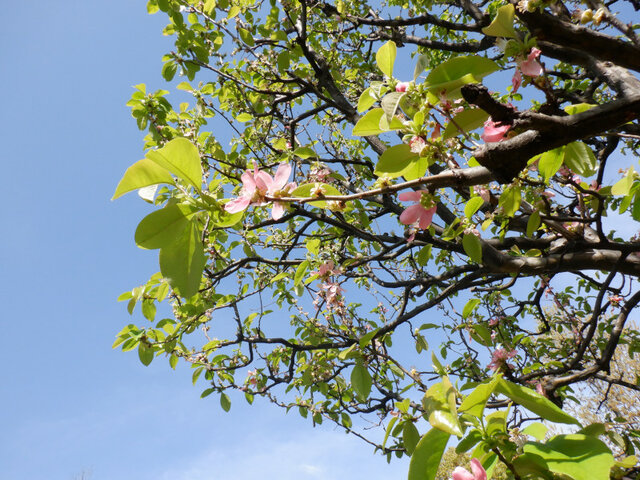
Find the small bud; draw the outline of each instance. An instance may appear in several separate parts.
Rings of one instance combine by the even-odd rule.
[[[593,22],[597,25],[599,25],[606,16],[606,12],[607,13],[605,8],[601,7],[596,12],[593,17]]]

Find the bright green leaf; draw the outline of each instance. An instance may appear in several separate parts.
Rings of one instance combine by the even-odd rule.
[[[403,428],[403,443],[406,450],[410,457],[413,453],[417,445],[420,440],[420,436],[419,432],[416,427],[412,421],[405,421]]]
[[[406,94],[402,92],[391,92],[384,96],[381,101],[381,107],[385,113],[387,118],[387,121],[391,122],[397,110],[402,99]]]
[[[447,125],[442,135],[442,139],[446,139],[454,137],[463,132],[470,132],[482,126],[489,116],[484,110],[477,108],[470,108],[464,110],[456,115]]]
[[[539,157],[538,164],[538,170],[545,180],[547,184],[551,178],[555,175],[562,165],[564,157],[565,146],[545,152]]]
[[[199,289],[202,275],[205,263],[204,249],[201,241],[199,228],[195,223],[191,222],[180,238],[169,246],[161,247],[159,256],[162,275],[167,279],[172,288],[177,289],[182,297],[188,298],[194,295]]]
[[[479,209],[484,203],[484,200],[480,196],[476,197],[472,197],[466,204],[464,209],[464,213],[467,218],[471,218]]]
[[[510,217],[514,215],[518,210],[520,206],[521,202],[521,190],[518,185],[514,184],[504,189],[504,190],[499,199],[499,206],[503,208],[503,212],[506,216]]]
[[[409,468],[408,480],[434,480],[436,476],[440,463],[450,436],[449,434],[433,427],[431,430],[424,435],[418,443],[411,458]]]
[[[147,158],[154,162],[159,166],[169,171],[178,177],[188,182],[198,190],[200,190],[202,182],[202,171],[199,153],[197,147],[187,139],[181,137],[172,140],[159,149],[150,151],[146,155]]]
[[[351,382],[354,390],[361,401],[365,401],[368,399],[372,386],[372,379],[366,367],[359,361],[354,367],[351,374]]]
[[[464,234],[462,242],[464,251],[474,263],[482,263],[482,247],[481,240],[477,236],[472,233],[468,234]]]
[[[138,348],[138,353],[140,361],[143,365],[148,366],[152,361],[154,357],[154,349],[146,344],[145,342],[140,342]]]
[[[548,430],[548,427],[542,423],[538,422],[535,422],[530,424],[522,430],[523,434],[532,436],[533,437],[540,441],[544,440],[545,437]]]
[[[498,37],[513,38],[518,38],[513,26],[515,7],[511,4],[502,6],[498,9],[497,14],[489,26],[483,28],[482,32],[486,35]]]
[[[150,160],[145,158],[135,163],[130,167],[126,171],[119,183],[113,196],[112,200],[116,199],[124,194],[137,189],[148,186],[162,183],[173,184],[174,180],[168,170],[159,166]]]
[[[381,129],[380,124],[381,119],[384,115],[384,110],[381,108],[375,108],[366,113],[364,116],[360,118],[354,127],[352,133],[355,136],[362,136],[377,135],[384,132],[386,130]]]
[[[231,403],[230,399],[226,393],[221,393],[220,400],[220,404],[222,408],[225,412],[229,411],[231,407]]]
[[[361,113],[369,109],[374,104],[376,100],[371,94],[372,91],[371,88],[366,88],[362,93],[359,98],[357,109],[358,113]]]
[[[462,312],[463,318],[467,318],[475,311],[476,307],[480,304],[481,300],[476,298],[471,298],[473,299],[468,300],[464,307]]]
[[[382,45],[376,54],[376,61],[378,66],[384,75],[385,74],[389,78],[393,77],[393,69],[395,61],[397,49],[396,45],[393,41],[389,41]]]
[[[139,224],[135,233],[135,242],[139,247],[147,249],[156,249],[170,245],[182,236],[189,222],[187,217],[193,212],[193,208],[188,205],[180,204],[171,204],[146,216]]]
[[[419,159],[419,155],[411,151],[411,147],[407,144],[400,144],[388,148],[380,157],[375,169],[374,174],[378,176],[386,176],[391,178],[395,178],[402,175],[402,172],[413,162]]]
[[[589,177],[593,175],[597,172],[597,160],[591,148],[584,143],[579,141],[577,141],[569,144],[564,147],[565,151],[564,156],[564,162],[566,166],[576,173],[585,177]]]

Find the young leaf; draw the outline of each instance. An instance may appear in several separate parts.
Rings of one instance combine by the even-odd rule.
[[[370,87],[363,91],[359,98],[357,109],[358,113],[361,113],[367,110],[375,103],[376,99],[371,95],[372,91]]]
[[[436,475],[443,455],[450,436],[451,435],[438,429],[433,428],[424,435],[418,443],[411,457],[409,468],[408,480],[435,480]]]
[[[308,183],[299,186],[291,192],[291,196],[298,197],[309,197],[316,194],[316,192],[322,192],[322,195],[318,195],[318,199],[325,195],[343,195],[338,189],[331,185],[323,183]],[[312,201],[308,203],[309,205],[321,208],[326,207],[327,203],[323,200],[316,201]]]
[[[575,141],[565,146],[564,161],[565,165],[575,172],[582,176],[587,177],[594,175],[597,171],[597,160],[591,148],[584,143],[579,141]]]
[[[580,425],[580,422],[570,415],[566,413],[556,405],[545,397],[530,389],[521,386],[501,378],[499,382],[497,382],[495,390],[500,393],[506,396],[515,402],[546,420],[557,423],[574,424]]]
[[[366,367],[359,361],[354,367],[351,374],[351,382],[354,390],[361,401],[365,401],[368,399],[372,386],[372,379]]]
[[[162,183],[173,184],[174,182],[173,178],[167,169],[160,166],[150,160],[145,158],[135,163],[127,169],[117,186],[116,190],[111,200],[118,198],[124,194],[137,189],[148,186]]]
[[[393,77],[393,69],[395,61],[397,48],[395,43],[390,40],[380,47],[376,54],[376,61],[378,66],[382,72],[384,74],[388,77]]]
[[[195,223],[191,222],[185,230],[182,236],[175,242],[170,245],[161,248],[159,257],[160,261],[160,267],[162,274],[168,281],[172,288],[177,289],[182,297],[189,298],[195,294],[199,289],[205,262],[204,249],[200,237],[200,231],[198,227]]]
[[[564,146],[546,152],[541,155],[538,161],[538,170],[545,180],[546,183],[555,175],[562,165],[565,151],[565,147]]]
[[[408,144],[400,144],[389,148],[381,155],[375,169],[374,174],[378,176],[386,176],[391,178],[395,178],[402,175],[403,171],[409,166],[411,162],[418,160],[419,156],[413,152]]]
[[[480,384],[474,389],[472,393],[467,396],[459,407],[459,410],[464,411],[478,418],[481,418],[487,401],[492,394],[499,380],[499,377],[494,377],[487,383]]]
[[[474,263],[482,263],[482,245],[480,239],[476,235],[472,234],[464,234],[462,242],[464,251]]]
[[[415,82],[422,73],[427,67],[429,64],[429,56],[427,55],[421,54],[417,59],[415,69],[414,68],[413,81]]]
[[[138,353],[140,361],[143,365],[148,366],[152,361],[154,357],[154,349],[146,344],[145,342],[140,342],[138,348]]]
[[[513,26],[515,9],[512,3],[499,8],[496,16],[489,26],[483,28],[482,31],[485,35],[508,38],[518,38]]]
[[[477,82],[487,75],[500,69],[500,67],[493,61],[484,57],[474,56],[459,56],[448,60],[442,63],[432,70],[427,77],[425,85],[429,87],[429,91],[438,96],[442,90],[446,90],[449,98],[455,98],[460,96],[460,87],[465,84]]]
[[[504,214],[509,217],[513,216],[518,210],[520,206],[521,202],[521,190],[519,186],[514,184],[504,189],[504,190],[499,199],[499,204],[503,209]]]
[[[193,213],[193,208],[188,205],[182,204],[171,204],[162,209],[153,212],[142,219],[137,228],[135,234],[135,241],[138,246],[145,249],[157,249],[171,244],[181,237],[189,222],[187,216]]]
[[[384,114],[384,110],[381,108],[375,108],[366,113],[363,117],[360,118],[354,127],[352,133],[355,136],[362,136],[377,135],[386,131],[380,128],[380,121]]]
[[[395,114],[402,99],[406,94],[401,92],[391,92],[384,96],[381,101],[381,107],[385,113],[388,122],[391,122]]]
[[[475,312],[476,306],[480,304],[481,300],[476,298],[475,298],[468,300],[463,309],[462,314],[463,318],[468,318],[474,310]]]
[[[541,224],[541,220],[540,213],[535,209],[530,216],[527,223],[527,229],[526,233],[529,238],[537,231]]]
[[[309,261],[305,259],[297,268],[294,277],[294,285],[300,285],[309,267]]]
[[[185,138],[177,138],[172,140],[158,150],[151,150],[146,155],[147,158],[169,171],[178,177],[188,182],[198,190],[200,190],[202,182],[202,171],[199,154],[196,146]]]
[[[530,459],[538,463],[545,469],[554,473],[567,476],[575,480],[608,480],[610,476],[610,471],[614,463],[614,458],[608,447],[601,441],[595,437],[579,434],[570,434],[566,435],[557,435],[545,443],[530,442],[525,444],[523,448],[525,455]]]
[[[471,218],[479,209],[484,203],[484,200],[480,197],[472,197],[466,204],[464,209],[464,213],[467,218]]]
[[[403,443],[406,450],[410,457],[412,455],[420,439],[420,434],[413,422],[409,420],[404,423],[403,430]]]
[[[463,132],[470,132],[482,126],[489,116],[484,110],[477,108],[470,108],[464,110],[456,115],[447,125],[442,135],[443,140],[454,137]]]
[[[220,400],[220,404],[222,408],[225,412],[229,411],[231,407],[231,403],[230,399],[227,394],[223,393],[221,393]]]

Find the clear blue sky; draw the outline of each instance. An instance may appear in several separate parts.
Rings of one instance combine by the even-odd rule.
[[[85,470],[92,480],[157,480],[332,479],[341,478],[374,480],[406,477],[407,462],[395,462],[389,465],[358,440],[327,427],[313,429],[308,422],[257,400],[253,407],[235,397],[230,414],[223,413],[215,396],[200,401],[201,388],[192,388],[188,371],[173,372],[163,360],[143,368],[136,354],[110,350],[116,332],[132,320],[115,297],[157,272],[157,256],[134,247],[134,226],[150,208],[133,194],[110,203],[115,186],[126,167],[142,157],[142,137],[125,105],[135,84],[146,83],[150,89],[167,88],[160,75],[161,55],[171,49],[171,39],[162,36],[163,15],[147,16],[144,0],[79,0],[3,2],[6,18],[0,31],[3,107],[0,113],[0,157],[4,175],[0,246],[0,287],[2,302],[2,394],[0,398],[0,480],[71,480]]]

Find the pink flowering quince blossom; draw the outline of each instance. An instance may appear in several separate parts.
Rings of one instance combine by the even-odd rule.
[[[484,129],[483,133],[480,137],[487,143],[491,143],[498,142],[502,141],[506,139],[506,135],[509,130],[511,126],[507,124],[503,124],[499,122],[494,122],[490,117],[484,124]]]
[[[457,467],[453,470],[452,475],[452,480],[487,480],[487,474],[485,470],[482,466],[478,459],[475,458],[470,461],[472,473],[461,467]]]
[[[522,74],[535,78],[543,74],[543,68],[538,59],[542,51],[535,47],[533,47],[528,55],[526,60],[518,60],[516,70],[512,79],[513,93],[516,93],[522,82]]]
[[[289,164],[283,163],[279,165],[273,178],[267,173],[260,170],[255,165],[253,172],[249,170],[245,171],[241,177],[243,184],[241,192],[239,197],[228,202],[224,207],[227,212],[232,214],[245,210],[251,205],[264,205],[267,203],[265,197],[268,196],[274,197],[285,196],[297,186],[294,182],[287,183],[292,169]],[[272,210],[272,218],[276,220],[280,219],[284,212],[284,202],[275,201]]]
[[[432,196],[425,190],[419,191],[399,193],[398,198],[402,201],[408,201],[419,202],[405,209],[400,216],[400,222],[405,225],[412,225],[417,222],[420,229],[426,229],[431,225],[433,216],[437,208]]]
[[[488,366],[491,370],[497,371],[501,370],[505,367],[514,368],[513,364],[508,363],[508,360],[516,356],[515,350],[509,351],[503,348],[497,348],[492,354],[491,361]]]
[[[406,92],[408,88],[411,84],[410,82],[398,82],[396,85],[395,90],[396,88],[396,92],[403,93],[401,92]]]

